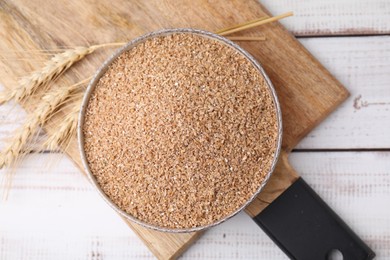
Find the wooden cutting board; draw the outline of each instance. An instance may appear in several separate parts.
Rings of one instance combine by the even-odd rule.
[[[255,0],[242,1],[206,0],[190,0],[178,1],[144,0],[120,1],[102,0],[96,3],[91,0],[82,1],[74,0],[40,1],[4,0],[0,2],[0,83],[9,88],[16,86],[18,78],[40,68],[48,57],[47,53],[35,51],[40,50],[122,41],[128,41],[144,33],[164,28],[189,27],[213,31],[260,17],[269,13]],[[261,62],[276,88],[281,104],[284,125],[283,150],[276,170],[263,192],[245,211],[250,215],[255,216],[285,190],[298,176],[288,164],[288,154],[297,143],[343,101],[349,94],[338,81],[291,35],[278,22],[243,32],[235,35],[265,36],[267,40],[259,42],[243,42],[239,44]],[[200,236],[201,232],[185,234],[171,234],[148,230],[137,225],[127,222],[157,257],[161,259],[175,258]],[[74,69],[65,75],[56,85],[70,85],[92,75],[113,50],[108,48],[97,52],[75,65]],[[81,169],[81,165],[75,138],[71,144],[68,154]],[[39,93],[36,97],[21,105],[30,113],[39,100]],[[56,125],[63,115],[59,114],[51,120],[46,130],[48,134],[52,134]]]

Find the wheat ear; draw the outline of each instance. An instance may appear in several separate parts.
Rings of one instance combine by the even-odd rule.
[[[79,98],[70,104],[71,108],[69,112],[65,117],[60,123],[54,134],[53,134],[44,142],[44,147],[49,150],[55,150],[61,147],[65,151],[69,144],[71,139],[76,133],[78,122],[79,113],[80,111],[82,98]]]
[[[66,71],[75,63],[83,58],[87,55],[91,53],[100,48],[112,46],[120,46],[125,43],[117,42],[119,43],[110,43],[97,45],[93,45],[88,47],[76,47],[72,49],[67,50],[64,52],[54,55],[50,60],[46,62],[44,67],[40,70],[34,72],[30,75],[21,79],[18,83],[17,87],[4,92],[0,96],[0,105],[12,99],[14,99],[19,102],[28,96],[32,95],[39,88],[45,88],[51,82],[56,80],[60,75]]]
[[[0,155],[0,169],[4,167],[10,167],[17,158],[23,154],[23,149],[30,139],[36,132],[39,126],[44,124],[47,120],[50,115],[62,104],[68,99],[71,93],[79,88],[85,82],[81,82],[65,88],[56,88],[52,90],[43,96],[42,100],[38,106],[28,117],[26,121],[22,127],[18,129],[15,135]]]

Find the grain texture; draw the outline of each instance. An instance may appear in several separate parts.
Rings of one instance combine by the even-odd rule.
[[[150,226],[175,230],[199,228],[212,225],[235,214],[257,193],[276,162],[276,152],[280,143],[279,133],[281,129],[277,109],[270,87],[257,67],[239,51],[221,41],[199,33],[175,32],[168,35],[154,36],[124,52],[112,62],[97,82],[86,108],[83,127],[84,149],[89,168],[98,185],[114,204],[129,215]]]

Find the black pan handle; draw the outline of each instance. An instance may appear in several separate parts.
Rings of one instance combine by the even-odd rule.
[[[340,251],[343,256],[343,260],[366,260],[375,258],[375,254],[347,225],[318,195],[301,177],[259,214],[252,218],[291,259],[306,260],[313,260],[330,259],[329,253],[335,250]]]

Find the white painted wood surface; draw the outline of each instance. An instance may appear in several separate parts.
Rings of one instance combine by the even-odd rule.
[[[57,154],[30,155],[15,174],[13,188],[7,201],[0,204],[0,259],[153,259],[152,255],[137,237],[109,207],[101,199],[74,165],[64,156]],[[300,152],[291,154],[291,163],[322,197],[375,251],[380,259],[387,259],[390,254],[390,207],[386,206],[390,200],[390,152]],[[183,255],[183,259],[287,259],[284,255],[247,215],[241,214],[223,224],[210,230]]]
[[[307,0],[303,1],[291,0],[260,0],[273,14],[277,14],[289,11],[294,11],[294,16],[281,21],[287,28],[296,35],[302,36],[325,35],[350,35],[373,34],[390,34],[390,1],[386,0]]]
[[[377,253],[377,259],[390,259],[390,146],[390,36],[366,36],[362,37],[326,37],[304,38],[299,39],[351,92],[351,97],[333,114],[306,137],[297,147],[300,151],[292,154],[290,159],[296,169],[328,203]],[[0,259],[154,259],[152,255],[137,237],[123,222],[100,198],[86,180],[67,158],[54,152],[35,155],[30,155],[16,171],[12,189],[7,201],[0,201]],[[264,5],[274,13],[280,13],[291,10],[295,11],[295,17],[282,21],[294,34],[309,36],[351,34],[390,34],[390,0],[331,0],[323,1],[263,0]],[[284,255],[260,229],[243,213],[225,223],[210,230],[184,255],[182,259],[287,259]],[[0,140],[8,138],[25,117],[23,111],[11,103],[0,107]],[[0,180],[5,171],[0,170]],[[0,195],[4,188],[0,184]],[[0,142],[1,149],[5,142]],[[349,151],[358,149],[363,151]]]
[[[374,37],[332,37],[299,39],[303,44],[350,92],[351,96],[329,117],[318,127],[313,131],[298,145],[297,149],[383,149],[390,148],[390,36],[378,36]]]

